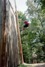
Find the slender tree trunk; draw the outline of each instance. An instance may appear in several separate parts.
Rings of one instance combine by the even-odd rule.
[[[21,63],[24,63],[23,56],[22,46],[21,41],[20,31],[19,26],[18,17],[16,4],[15,2],[16,14],[16,18],[17,26],[18,38],[19,50],[20,55]]]

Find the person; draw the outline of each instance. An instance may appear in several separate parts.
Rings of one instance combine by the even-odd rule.
[[[24,29],[25,31],[25,27],[26,29],[29,25],[29,22],[28,21],[24,21],[23,31]]]
[[[24,26],[25,28],[29,26],[29,22],[28,21],[24,21],[25,26],[24,24]]]

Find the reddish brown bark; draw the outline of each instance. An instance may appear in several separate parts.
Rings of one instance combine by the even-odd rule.
[[[2,1],[3,7],[2,5],[3,9],[3,15],[2,28],[2,44],[1,57],[1,67],[6,67],[6,62],[7,64],[6,57],[6,50],[5,52],[6,44],[6,33],[5,28],[6,16],[6,0],[4,0]]]
[[[18,42],[19,46],[18,44],[19,48],[19,51],[20,55],[21,63],[24,63],[23,55],[22,46],[21,39],[19,26],[18,17],[17,10],[16,12],[16,16],[17,26],[18,38]]]

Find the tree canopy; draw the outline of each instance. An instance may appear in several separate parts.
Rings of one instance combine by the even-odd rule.
[[[30,26],[27,28],[25,30],[21,31],[22,48],[23,47],[23,56],[24,56],[24,61],[28,63],[33,63],[33,59],[35,62],[39,63],[39,62],[45,62],[45,0],[27,0],[26,4],[27,4],[28,9],[27,9],[27,14],[29,16],[29,19],[31,19],[31,23],[30,23]],[[22,25],[20,25],[21,28],[24,25],[22,23],[23,20],[25,20],[26,18],[24,19],[24,17],[23,16],[24,16],[24,14],[23,15],[21,15],[22,17],[20,17],[22,19],[21,23]],[[23,18],[23,19],[22,19]],[[35,57],[34,57],[35,56]],[[36,61],[35,61],[36,60]]]

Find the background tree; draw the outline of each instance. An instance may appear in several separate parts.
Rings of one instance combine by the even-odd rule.
[[[44,61],[45,50],[42,49],[44,47],[44,44],[45,42],[44,39],[43,39],[45,35],[44,35],[45,30],[44,30],[45,28],[44,28],[44,25],[45,25],[45,19],[44,18],[45,18],[45,12],[44,12],[45,10],[44,8],[42,9],[43,4],[44,5],[44,3],[41,0],[37,0],[35,1],[35,0],[27,0],[27,6],[28,6],[27,12],[28,11],[29,18],[33,21],[31,22],[31,27],[30,28],[31,30],[30,31],[33,32],[33,35],[35,32],[34,39],[33,39],[33,37],[31,39],[32,40],[32,45],[35,47],[32,47],[33,51],[32,52],[34,52],[34,49],[36,52],[35,52],[37,56],[37,62],[41,62],[42,60]],[[39,50],[39,47],[40,47],[40,50]],[[36,47],[36,45],[38,46]],[[41,46],[41,45],[43,45]],[[35,49],[35,48],[37,48]],[[41,54],[41,53],[43,53]],[[43,56],[42,55],[43,54]],[[31,35],[30,35],[31,36]],[[41,38],[42,37],[42,38]],[[33,40],[32,39],[33,39]],[[38,50],[39,50],[39,51]],[[33,53],[32,53],[33,54]]]
[[[34,59],[35,58],[36,58],[36,62],[45,62],[45,6],[44,8],[45,4],[44,5],[45,0],[43,3],[43,0],[27,0],[27,3],[26,3],[28,7],[27,12],[27,16],[28,14],[29,19],[31,19],[31,22],[29,27],[22,31],[21,30],[21,35],[22,43],[23,51],[24,61],[28,63],[33,63]],[[23,27],[23,23],[24,25],[23,20],[25,20],[24,18],[22,21],[22,18],[24,15],[23,13],[23,16],[19,14],[21,19],[21,22],[20,27]],[[21,17],[21,16],[22,16],[22,17]]]

